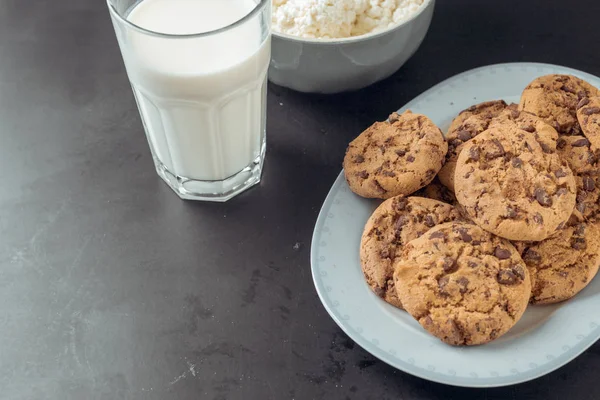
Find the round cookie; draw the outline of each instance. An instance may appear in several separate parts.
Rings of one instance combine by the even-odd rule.
[[[360,253],[361,266],[366,280],[371,289],[380,297],[387,302],[397,307],[402,308],[394,287],[393,278],[393,264],[395,260],[401,253],[405,244],[426,232],[432,227],[438,224],[458,219],[460,216],[453,206],[434,200],[417,197],[407,197],[397,196],[383,202],[374,212],[366,223],[361,240]]]
[[[405,256],[396,264],[394,279],[399,298],[407,311],[428,331],[450,345],[474,345],[486,343],[503,335],[521,318],[527,306],[531,293],[531,285],[528,271],[518,252],[511,243],[487,232],[474,224],[451,222],[434,227],[424,235],[410,242],[405,248]]]
[[[468,142],[458,158],[455,183],[457,199],[475,223],[496,235],[512,240],[541,241],[554,233],[560,224],[567,222],[575,206],[576,190],[574,175],[566,163],[556,154],[545,154],[533,134],[508,125],[493,127]]]
[[[547,75],[534,79],[524,90],[520,100],[519,109],[533,114],[539,117],[548,123],[557,130],[559,134],[568,135],[578,135],[582,132],[576,117],[576,109],[579,102],[585,97],[600,96],[600,91],[582,79],[569,75]]]
[[[591,150],[591,143],[587,137],[576,135],[578,136],[561,136],[557,142],[557,151],[560,157],[566,161],[574,174],[585,174],[596,173],[600,170],[599,161],[600,152],[595,152]]]
[[[579,102],[577,112],[577,118],[583,133],[591,142],[591,149],[595,151],[600,150],[600,97],[592,97],[590,98],[584,98]]]
[[[409,195],[431,182],[441,167],[447,150],[447,145],[439,128],[425,116],[407,111],[400,115],[393,113],[387,122],[376,122],[349,144],[343,163],[345,176],[352,191],[363,197],[385,199],[398,195]]]
[[[462,148],[463,143],[478,135],[487,129],[492,119],[498,116],[508,105],[502,100],[490,101],[474,105],[462,111],[451,123],[446,135],[446,139],[448,143],[448,152],[446,156],[445,163],[438,174],[441,183],[451,190],[454,190],[454,172],[457,158]]]
[[[499,125],[514,124],[519,130],[524,130],[533,134],[545,153],[551,153],[555,152],[557,148],[558,132],[551,126],[538,117],[527,112],[522,112],[518,110],[518,105],[513,103],[506,108],[500,115],[491,121],[489,127],[494,127]]]
[[[598,271],[600,263],[600,225],[596,222],[590,223],[582,222],[564,228],[551,237],[541,242],[533,243],[521,243],[516,246],[522,249],[522,256],[530,273],[532,289],[532,295],[530,300],[531,304],[549,304],[564,301],[574,296],[589,284]]]

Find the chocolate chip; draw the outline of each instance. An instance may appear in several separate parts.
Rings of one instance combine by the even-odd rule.
[[[397,175],[392,171],[387,171],[387,170],[382,172],[382,175],[389,177],[394,177]]]
[[[584,235],[586,228],[585,224],[581,223],[583,224],[578,224],[574,232],[577,235]]]
[[[563,138],[559,138],[557,142],[557,147],[558,149],[562,149],[567,145],[567,141]]]
[[[562,85],[560,89],[566,92],[571,93],[577,95],[577,92],[572,88],[566,85]]]
[[[511,269],[515,275],[516,275],[522,280],[526,279],[525,278],[525,272],[522,266],[520,265],[513,265],[512,264]]]
[[[576,237],[577,238],[572,238],[571,243],[571,247],[576,250],[584,250],[586,247],[586,241],[584,238]]]
[[[398,156],[403,157],[406,153],[406,151],[402,150],[396,150],[395,152]]]
[[[362,170],[364,171],[361,171],[357,173],[358,177],[359,177],[363,179],[367,179],[369,176],[369,174],[365,171],[367,170]]]
[[[444,232],[440,231],[435,231],[429,235],[429,239],[436,239],[440,238],[445,240],[446,239],[446,235]]]
[[[446,286],[447,286],[449,282],[449,278],[448,276],[444,276],[438,280],[438,287],[440,292],[444,295],[448,295],[448,293],[446,290]]]
[[[434,219],[431,215],[427,215],[424,220],[424,224],[428,227],[430,227],[430,228],[436,225],[436,223]]]
[[[469,234],[465,228],[458,228],[457,231],[460,236],[461,240],[465,242],[471,242],[473,239],[471,235]]]
[[[383,298],[385,297],[385,291],[384,289],[379,287],[376,287],[372,290],[374,290],[374,292],[378,297]]]
[[[475,268],[479,265],[476,262],[472,261],[468,261],[467,264],[470,268]]]
[[[536,188],[534,192],[535,199],[537,200],[539,204],[545,207],[548,207],[552,205],[552,200],[550,196],[548,194],[545,189],[541,188]]]
[[[498,284],[499,283],[505,285],[514,285],[518,283],[518,278],[516,274],[510,269],[502,269],[498,272],[497,277]]]
[[[589,107],[582,110],[582,114],[590,116],[589,115],[600,113],[600,107]]]
[[[589,104],[590,101],[589,98],[585,97],[578,103],[577,108],[578,109],[588,104]]]
[[[494,253],[495,257],[501,260],[507,259],[510,258],[511,254],[512,253],[508,250],[500,247],[496,247],[494,251]]]
[[[512,160],[512,166],[516,168],[520,168],[522,165],[522,160],[520,158],[516,157],[515,156]]]
[[[393,206],[395,210],[399,211],[403,211],[406,207],[408,202],[406,198],[396,198],[394,201]]]
[[[415,161],[415,157],[413,155],[409,155],[407,158],[407,162],[411,163]]]
[[[463,130],[461,130],[457,132],[457,136],[461,141],[465,142],[471,139],[471,134],[469,131]]]
[[[522,256],[523,260],[529,263],[539,263],[541,260],[541,255],[536,251],[530,248],[526,249]]]
[[[521,126],[520,129],[521,129],[528,132],[532,133],[536,131],[535,127],[533,125],[529,124],[530,125]]]
[[[506,210],[507,214],[507,218],[513,219],[517,217],[518,213],[516,209],[510,206],[507,206]]]
[[[511,117],[514,119],[518,118],[520,116],[520,112],[516,109],[513,109],[509,112],[511,112]]]
[[[398,121],[399,120],[399,116],[398,113],[392,113],[389,117],[388,119],[390,123],[393,123]]]
[[[459,277],[456,281],[457,285],[458,283],[460,293],[462,294],[466,293],[468,289],[468,285],[469,281],[468,278],[464,277]]]
[[[365,158],[361,155],[357,155],[354,159],[354,163],[359,164],[364,162],[365,160]]]
[[[382,155],[385,154],[386,148],[386,146],[379,146],[379,148],[381,152]]]
[[[379,252],[381,258],[388,259],[390,258],[390,254],[389,249],[383,249]]]
[[[554,174],[556,178],[560,178],[565,177],[567,176],[567,172],[561,169],[560,169],[556,171],[555,170]]]
[[[590,145],[590,141],[586,138],[582,138],[577,140],[572,143],[571,144],[572,147],[583,147],[588,146]]]
[[[475,161],[479,161],[480,157],[480,153],[479,148],[475,147],[472,147],[469,152],[469,157],[470,159]]]
[[[458,269],[458,265],[456,262],[456,260],[450,257],[445,257],[444,256],[442,265],[444,273],[450,273],[454,272]]]
[[[542,215],[540,213],[536,213],[533,217],[534,222],[541,225],[542,224],[544,223]]]
[[[408,221],[408,217],[404,215],[402,215],[398,217],[394,224],[394,228],[397,232],[401,231]]]
[[[539,142],[539,143],[541,147],[543,152],[547,154],[550,154],[554,152],[554,151],[550,146],[545,143],[541,142]]]
[[[585,191],[591,192],[595,190],[595,182],[593,178],[586,176],[583,179],[583,187]]]
[[[505,150],[501,143],[498,139],[493,139],[492,142],[496,148],[496,149],[486,154],[486,158],[489,160],[497,158],[502,156],[505,154]]]
[[[586,204],[584,202],[580,202],[576,204],[576,210],[583,214],[584,213],[585,213],[586,208]]]

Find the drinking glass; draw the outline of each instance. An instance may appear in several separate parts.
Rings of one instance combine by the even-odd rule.
[[[113,25],[158,175],[183,199],[226,201],[260,181],[266,146],[266,100],[267,74],[270,58],[271,18],[271,0],[107,0]],[[217,25],[225,13],[231,18],[231,12],[239,13],[239,19],[224,26]],[[193,1],[196,12],[183,12],[181,6]],[[209,7],[217,7],[220,11],[215,11]]]

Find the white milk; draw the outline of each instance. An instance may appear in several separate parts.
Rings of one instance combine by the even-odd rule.
[[[167,38],[134,32],[121,39],[127,49],[123,52],[128,73],[154,155],[175,175],[196,180],[222,180],[235,174],[250,164],[260,155],[265,129],[264,111],[266,92],[266,77],[270,56],[270,39],[261,39],[261,30],[258,17],[226,32],[197,38]],[[257,4],[252,0],[142,0],[129,14],[127,19],[136,25],[152,31],[171,34],[192,34],[211,31],[231,24],[247,15]]]

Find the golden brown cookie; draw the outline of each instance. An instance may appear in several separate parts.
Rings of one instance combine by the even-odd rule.
[[[594,151],[600,150],[600,97],[594,97],[588,98],[586,97],[579,102],[577,112],[577,118],[583,133],[591,142],[591,149]]]
[[[447,150],[447,145],[439,128],[425,116],[407,111],[400,115],[393,113],[388,121],[375,123],[350,143],[347,149],[343,164],[346,179],[352,191],[363,197],[384,199],[399,195],[409,195],[431,182],[441,167]]]
[[[460,217],[458,213],[453,206],[434,200],[418,197],[407,197],[397,196],[383,202],[374,212],[365,225],[361,241],[360,252],[361,266],[368,285],[380,297],[387,302],[397,307],[403,308],[397,296],[392,278],[394,261],[401,253],[405,244],[421,235],[437,224],[455,220]]]
[[[576,193],[575,178],[567,163],[556,154],[548,154],[544,152],[533,134],[519,129],[512,125],[492,127],[466,144],[457,161],[455,184],[457,199],[475,223],[494,234],[512,240],[540,241],[553,234],[561,223],[566,223],[574,209]]]
[[[518,252],[511,243],[487,232],[473,224],[452,222],[437,226],[406,245],[404,255],[396,265],[394,279],[399,298],[407,311],[428,331],[450,345],[474,345],[486,343],[503,335],[521,318],[527,306],[531,293],[531,285],[528,271]]]
[[[598,271],[600,263],[600,225],[596,222],[582,222],[564,228],[551,237],[541,242],[533,243],[520,243],[516,246],[522,250],[522,256],[530,273],[532,285],[532,295],[530,300],[531,304],[547,304],[561,302],[574,296],[589,284]]]
[[[578,136],[561,136],[557,142],[557,151],[560,157],[568,162],[569,165],[574,174],[595,174],[600,170],[599,159],[600,152],[591,150],[591,144],[588,138],[576,135]]]
[[[548,123],[557,130],[559,134],[568,135],[577,135],[581,134],[581,129],[576,117],[576,109],[579,102],[585,97],[600,96],[600,91],[582,79],[569,75],[546,75],[535,79],[524,89],[520,101],[519,107],[521,111],[525,111],[538,116]]]
[[[495,101],[489,101],[474,105],[462,111],[452,122],[447,132],[446,137],[448,144],[448,151],[444,165],[438,174],[441,183],[451,190],[454,190],[454,172],[457,158],[462,148],[463,143],[478,135],[487,129],[492,119],[498,116],[508,105],[500,99]]]

